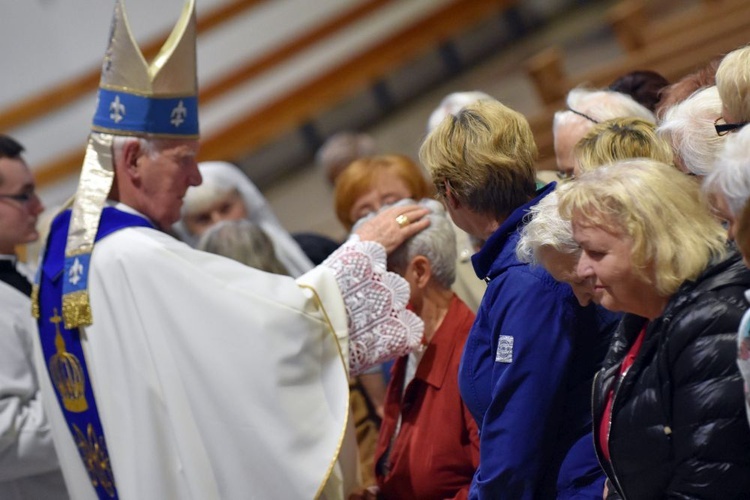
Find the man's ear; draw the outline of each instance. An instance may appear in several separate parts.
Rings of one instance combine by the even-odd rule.
[[[448,181],[444,181],[445,183],[445,200],[448,205],[451,209],[458,209],[461,205],[460,201],[456,197],[452,190],[450,183]]]
[[[141,156],[140,145],[139,141],[135,140],[128,141],[123,145],[122,154],[122,171],[132,179],[136,179],[140,177],[140,173],[138,167],[138,160]]]
[[[430,261],[424,255],[416,255],[411,262],[411,272],[413,273],[414,283],[420,288],[425,288],[430,279],[432,274]]]

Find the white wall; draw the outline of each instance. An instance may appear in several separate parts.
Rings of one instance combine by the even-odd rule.
[[[0,93],[0,110],[17,102],[99,66],[105,49],[114,0],[6,0],[0,20],[0,45],[6,49],[0,54],[0,66],[5,70]],[[402,0],[384,8],[365,22],[358,23],[329,40],[310,48],[280,67],[207,106],[201,106],[201,128],[204,136],[315,77],[341,60],[353,56],[412,20],[427,15],[448,0]],[[365,0],[272,0],[251,9],[223,27],[198,38],[199,83],[203,85],[217,80],[225,73],[256,58],[326,20],[342,9],[348,9]],[[26,158],[32,168],[85,145],[95,104],[95,91],[72,105],[39,121],[3,132],[13,136],[27,147]],[[142,45],[171,29],[183,5],[183,0],[126,0],[125,4],[132,31]],[[41,190],[42,198],[48,205],[60,203],[72,193],[75,179]],[[197,0],[198,16],[228,3],[233,0]]]

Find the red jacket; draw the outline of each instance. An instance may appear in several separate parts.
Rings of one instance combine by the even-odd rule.
[[[448,313],[427,347],[419,364],[414,378],[407,387],[402,401],[403,384],[408,357],[399,358],[393,366],[392,377],[387,390],[383,419],[375,455],[376,475],[382,498],[405,499],[426,499],[467,498],[469,487],[479,460],[479,441],[476,423],[462,401],[458,390],[457,374],[466,338],[474,320],[474,313],[454,294]],[[401,427],[388,456],[384,457],[397,425],[399,412],[403,413]]]

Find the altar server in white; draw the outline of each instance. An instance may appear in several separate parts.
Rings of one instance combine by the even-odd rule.
[[[23,147],[11,137],[0,134],[0,500],[30,500],[40,498],[51,500],[62,500],[68,498],[54,449],[50,425],[43,409],[38,380],[33,361],[33,346],[37,331],[31,312],[29,296],[32,288],[28,278],[20,271],[14,247],[36,241],[39,236],[36,226],[38,216],[44,208],[35,191],[35,184],[30,170],[22,156]]]

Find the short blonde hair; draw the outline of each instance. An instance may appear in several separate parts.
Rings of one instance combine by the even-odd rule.
[[[338,176],[347,166],[357,159],[375,155],[377,148],[375,139],[370,135],[366,133],[359,133],[351,131],[341,131],[329,137],[317,151],[315,155],[315,162],[324,172],[329,183],[333,186]]]
[[[697,180],[680,172],[668,165],[649,159],[621,161],[589,172],[559,188],[559,207],[562,218],[572,220],[574,225],[595,226],[615,234],[623,234],[633,240],[631,257],[636,274],[654,286],[657,292],[664,296],[672,296],[685,281],[696,279],[714,257],[725,255],[726,231],[712,215],[700,194],[700,187]],[[653,269],[653,283],[648,271]]]
[[[716,84],[724,107],[731,111],[735,120],[742,122],[750,122],[750,44],[729,53],[722,59],[716,73]]]
[[[582,173],[616,161],[635,158],[650,158],[666,164],[673,164],[673,152],[669,143],[657,136],[654,124],[642,119],[628,117],[626,118],[615,118],[596,125],[575,145],[574,152],[578,165],[578,170]]]
[[[515,209],[528,201],[535,194],[535,161],[538,151],[529,125],[524,116],[493,99],[484,99],[468,105],[457,113],[446,118],[427,136],[420,149],[420,159],[430,173],[440,195],[444,195],[446,182],[450,185],[451,192],[461,203],[477,213],[489,214],[499,219],[504,218]]]

